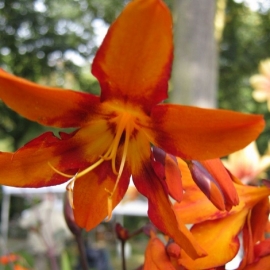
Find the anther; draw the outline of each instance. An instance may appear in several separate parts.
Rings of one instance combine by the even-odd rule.
[[[70,205],[73,209],[75,208],[74,205],[73,200],[74,202],[73,198],[73,194],[74,184],[77,178],[77,174],[75,174],[71,179],[71,180],[67,186],[66,189],[68,193],[68,198]]]

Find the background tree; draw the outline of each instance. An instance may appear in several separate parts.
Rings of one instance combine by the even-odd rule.
[[[171,101],[175,103],[205,107],[215,107],[216,103],[217,83],[217,55],[216,42],[214,36],[214,27],[216,4],[216,0],[191,0],[187,1],[183,0],[175,0],[173,9],[175,20],[175,54],[173,70],[172,85],[172,90],[170,97]]]

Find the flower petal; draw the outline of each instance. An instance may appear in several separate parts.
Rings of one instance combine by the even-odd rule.
[[[213,160],[209,160],[201,161],[201,163],[209,172],[213,177],[220,187],[222,191],[222,193],[225,199],[226,209],[228,211],[233,207],[231,206],[235,206],[239,204],[239,200],[238,195],[235,188],[233,184],[233,182],[229,174],[223,165],[220,159],[211,159]]]
[[[140,193],[147,197],[149,206],[148,211],[148,215],[150,219],[156,227],[164,233],[169,236],[194,259],[205,255],[204,250],[199,246],[197,244],[191,233],[187,229],[182,221],[180,220],[177,221],[167,194],[165,191],[166,189],[162,184],[158,177],[155,175],[154,171],[151,166],[151,163],[145,161],[141,163],[143,167],[142,167],[140,171],[133,175],[134,183]]]
[[[243,229],[243,237],[244,255],[241,264],[241,270],[245,266],[249,264],[254,262],[258,258],[254,257],[258,254],[255,253],[255,244],[261,243],[259,242],[264,239],[264,234],[266,227],[268,219],[269,211],[269,202],[268,195],[264,198],[255,205],[249,213],[248,218],[247,216],[247,221]]]
[[[195,260],[191,260],[185,253],[183,250],[181,253],[181,257],[178,262],[188,269],[207,269],[212,268],[223,265],[232,260],[237,253],[239,248],[239,240],[237,236],[242,227],[245,220],[247,214],[247,210],[245,210],[221,219],[209,221],[204,222],[193,226],[191,230],[192,233],[200,244],[200,245],[204,247],[208,254],[207,256]]]
[[[245,201],[246,207],[248,207],[251,209],[259,202],[264,199],[270,196],[270,188],[263,186],[260,187],[256,186],[250,186],[235,184],[236,189],[241,201]]]
[[[44,125],[59,127],[79,127],[86,123],[89,118],[91,117],[92,113],[98,111],[99,101],[99,97],[84,93],[74,91],[48,87],[39,85],[15,76],[8,73],[0,69],[0,97],[4,103],[20,114],[29,119]]]
[[[175,270],[175,269],[172,264],[169,257],[166,252],[165,247],[161,240],[152,233],[151,238],[147,246],[145,254],[145,258],[144,267],[143,269],[148,270],[162,270],[166,269],[171,270]]]
[[[244,269],[245,270],[256,270],[269,269],[270,261],[270,256],[266,256],[259,259],[259,260],[251,264],[246,266]]]
[[[178,157],[177,156],[177,160],[178,166],[181,172],[182,177],[182,181],[183,189],[186,190],[191,190],[196,189],[194,190],[199,190],[199,189],[192,178],[192,176],[189,168],[186,162],[182,159]]]
[[[168,188],[169,195],[174,199],[179,202],[182,200],[183,195],[183,191],[181,177],[181,171],[180,171],[176,157],[172,156],[173,155],[168,154],[161,149],[156,147],[153,147],[153,153],[152,166],[155,172],[161,180],[165,180],[166,184]]]
[[[61,138],[56,137],[52,132],[48,132],[38,137],[19,149],[14,153],[0,153],[0,164],[1,168],[0,173],[1,184],[19,187],[38,187],[56,185],[67,181],[68,178],[62,176],[54,171],[51,166],[66,174],[72,175],[96,162],[100,157],[109,147],[113,139],[113,134],[108,131],[108,126],[106,120],[100,119],[92,122],[90,126],[86,126],[71,134],[61,133]]]
[[[62,140],[54,136],[52,132],[47,132],[27,144],[14,153],[10,153],[0,152],[0,167],[1,165],[0,176],[2,185],[8,185],[18,187],[40,187],[60,184],[67,181],[68,179],[54,172],[47,162],[49,162],[56,167],[61,163],[61,154],[68,154],[76,146],[69,140]],[[74,173],[77,171],[69,170],[70,173]]]
[[[235,213],[242,210],[245,205],[244,201],[240,200],[240,204],[236,207],[233,207],[229,213],[226,211],[219,211],[210,201],[194,182],[192,179],[192,177],[187,165],[185,162],[178,158],[178,162],[182,175],[182,179],[184,190],[185,191],[181,203],[176,203],[172,206],[175,212],[178,219],[182,220],[184,223],[189,224],[199,223],[208,220],[212,220],[216,219],[223,218],[230,214]]]
[[[258,243],[254,246],[254,253],[256,258],[267,256],[269,256],[270,254],[270,238],[266,239]]]
[[[81,227],[84,228],[88,231],[94,228],[108,216],[108,200],[109,192],[113,190],[116,180],[116,176],[113,172],[111,166],[111,162],[106,161],[89,173],[75,181],[74,192],[74,215],[76,223]],[[129,182],[130,176],[125,169],[122,174],[116,190],[112,198],[112,209],[120,202],[126,192]]]
[[[153,122],[153,126],[149,127],[149,133],[153,143],[167,152],[173,155],[188,159],[200,160],[211,159],[224,156],[245,146],[252,141],[256,139],[264,127],[264,121],[262,116],[258,115],[248,115],[230,111],[222,110],[205,109],[186,106],[163,104],[154,107],[152,111],[151,116]]]
[[[92,68],[92,72],[97,78],[101,84],[102,92],[101,97],[102,101],[110,99],[120,99],[125,102],[127,101],[135,103],[140,106],[145,110],[149,112],[153,105],[163,100],[167,97],[168,80],[170,75],[172,58],[172,21],[170,13],[168,9],[162,1],[158,0],[136,0],[130,2],[118,18],[111,26],[102,44],[95,57]]]
[[[268,222],[269,212],[269,200],[268,196],[267,196],[256,204],[253,208],[252,210],[250,222],[252,230],[253,241],[254,243],[258,243],[260,241],[264,240],[264,235],[266,227]]]
[[[226,211],[222,211],[218,210],[206,196],[199,189],[184,193],[183,199],[182,199],[181,203],[175,203],[173,206],[174,212],[176,213],[177,219],[187,224],[191,224],[198,223],[202,222],[206,220],[213,220],[223,218],[230,214]],[[235,213],[240,211],[244,207],[244,203],[241,202],[238,206],[233,208],[230,213]]]

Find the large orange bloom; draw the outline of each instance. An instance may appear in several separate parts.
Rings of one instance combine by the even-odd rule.
[[[158,228],[175,239],[192,258],[203,255],[204,251],[195,245],[192,237],[185,227],[178,224],[167,194],[171,195],[177,200],[182,199],[178,192],[172,192],[181,188],[180,180],[160,179],[150,145],[164,149],[166,153],[186,159],[209,159],[226,155],[243,147],[256,138],[265,125],[261,116],[247,115],[229,111],[213,110],[166,104],[160,104],[167,96],[168,84],[173,56],[172,19],[168,9],[161,0],[134,0],[129,3],[116,21],[111,26],[93,62],[92,71],[101,84],[101,97],[84,93],[41,86],[9,74],[0,70],[0,98],[10,107],[28,119],[50,126],[61,127],[76,127],[76,131],[70,134],[62,133],[57,138],[53,133],[48,132],[33,140],[14,153],[0,153],[0,184],[22,187],[40,187],[60,184],[69,180],[68,187],[76,221],[80,226],[90,230],[107,217],[123,197],[127,189],[131,174],[137,189],[149,199],[149,217]],[[175,174],[165,173],[166,178],[180,176],[175,159],[168,155],[164,166],[174,168]]]
[[[188,224],[194,224],[190,230],[200,245],[204,247],[208,255],[202,258],[194,260],[190,259],[183,250],[178,263],[184,266],[188,269],[207,269],[221,266],[232,260],[238,252],[240,245],[238,235],[241,231],[243,235],[244,256],[239,269],[244,269],[248,265],[256,262],[262,260],[259,265],[270,262],[270,243],[264,239],[264,235],[269,213],[269,201],[270,189],[265,186],[260,187],[248,186],[243,185],[238,179],[232,176],[234,185],[239,196],[239,205],[232,208],[229,212],[217,210],[214,206],[194,183],[190,174],[186,168],[184,162],[180,164],[183,174],[183,187],[185,191],[182,202],[174,204],[174,210],[178,218]],[[211,163],[214,167],[219,164],[220,160],[212,160]],[[247,269],[265,269],[265,268],[249,268]]]

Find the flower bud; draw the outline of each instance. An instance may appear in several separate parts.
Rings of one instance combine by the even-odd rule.
[[[129,234],[128,230],[121,225],[122,224],[117,223],[115,227],[116,234],[118,239],[121,240],[127,240],[129,236]]]
[[[200,162],[196,161],[191,161],[187,163],[194,181],[201,190],[216,207],[220,210],[224,210],[226,209],[225,204],[224,197],[221,189],[219,185],[215,180],[211,174],[209,172]]]
[[[169,256],[175,258],[175,259],[179,259],[181,254],[181,247],[180,249],[179,245],[172,241],[171,241],[167,244],[166,249],[166,251]]]

